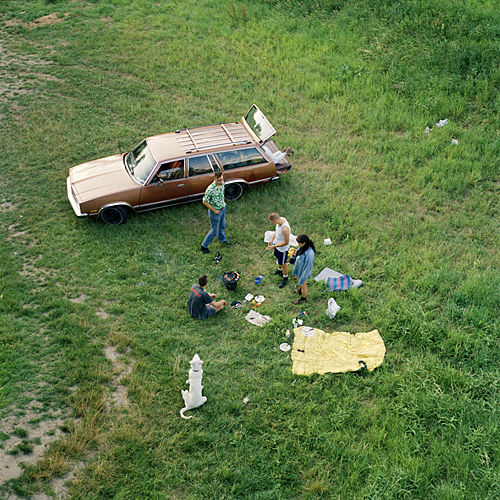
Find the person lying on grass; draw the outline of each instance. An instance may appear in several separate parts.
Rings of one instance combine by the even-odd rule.
[[[196,284],[191,287],[188,299],[188,309],[190,314],[197,319],[205,319],[223,309],[228,303],[224,300],[215,302],[216,294],[208,294],[205,290],[208,280],[207,275],[202,275],[198,281],[198,285]]]

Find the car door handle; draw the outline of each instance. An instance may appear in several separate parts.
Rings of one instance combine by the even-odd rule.
[[[182,184],[178,184],[178,187],[184,187],[184,183]]]

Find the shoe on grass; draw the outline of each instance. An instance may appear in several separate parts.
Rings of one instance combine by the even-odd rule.
[[[283,279],[279,286],[279,288],[284,288],[286,285],[288,281],[288,277],[283,277]]]
[[[307,302],[307,298],[305,297],[301,297],[300,299],[294,302],[295,305],[299,305],[303,303],[303,302]]]
[[[204,254],[209,254],[210,252],[210,250],[206,247],[201,246],[200,249]]]

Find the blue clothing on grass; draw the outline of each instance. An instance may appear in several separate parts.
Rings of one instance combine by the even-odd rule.
[[[296,256],[294,265],[293,266],[292,276],[297,276],[299,285],[303,285],[308,279],[312,277],[312,272],[315,254],[312,248],[308,248],[305,252],[297,256]]]

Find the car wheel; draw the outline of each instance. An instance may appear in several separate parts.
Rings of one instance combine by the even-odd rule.
[[[100,212],[100,216],[103,221],[107,224],[114,225],[124,224],[127,220],[128,216],[128,212],[126,208],[122,206],[116,206],[110,207],[105,208]]]
[[[233,183],[225,186],[225,198],[230,201],[234,201],[240,199],[243,194],[245,190],[245,186],[243,184],[237,183]]]

